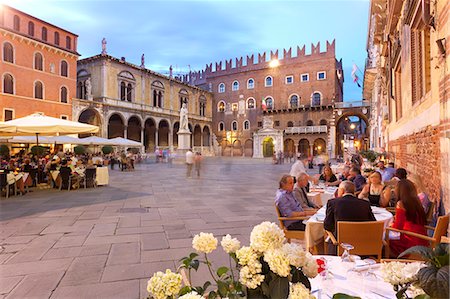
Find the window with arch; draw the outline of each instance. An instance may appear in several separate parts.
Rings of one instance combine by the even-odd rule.
[[[245,130],[249,130],[250,128],[250,121],[249,120],[245,120],[243,124],[244,131]]]
[[[247,101],[247,109],[254,109],[255,107],[255,99],[251,98],[250,97]]]
[[[232,91],[236,91],[239,90],[239,83],[238,81],[234,81],[232,84]]]
[[[206,98],[204,96],[200,96],[199,101],[199,115],[201,116],[205,116],[206,114]]]
[[[321,126],[325,125],[326,126],[327,125],[327,121],[325,119],[321,119],[323,120],[320,120],[320,125],[323,125]]]
[[[233,121],[231,125],[232,132],[233,131],[237,131],[238,129],[238,125],[237,121]]]
[[[298,97],[297,95],[292,95],[290,98],[289,105],[290,103],[290,108],[295,109],[296,107],[297,109],[299,104]]]
[[[218,131],[224,131],[224,122],[220,122],[218,125]]]
[[[153,106],[162,108],[163,107],[163,103],[164,87],[163,83],[159,81],[154,81],[153,83],[152,81],[151,87],[153,91],[152,93],[153,95]]]
[[[220,83],[218,86],[218,92],[220,93],[224,93],[225,91],[225,85],[224,83]]]
[[[11,43],[7,42],[6,41],[3,45],[3,61],[7,62],[14,63],[14,49]]]
[[[43,83],[39,81],[36,81],[34,85],[34,98],[39,99],[43,99]]]
[[[224,101],[220,101],[218,104],[218,112],[224,112],[225,110],[225,103]]]
[[[266,109],[271,110],[274,108],[274,103],[273,98],[269,97],[268,96],[265,100],[266,104]]]
[[[321,94],[317,92],[316,92],[314,93],[313,93],[311,101],[311,105],[314,106],[320,106],[321,104]]]
[[[255,82],[253,78],[249,78],[251,79],[248,79],[247,84],[247,89],[253,89],[255,84]]]
[[[134,93],[135,79],[133,75],[129,72],[127,71],[123,71],[118,74],[119,93],[120,99],[120,100],[125,101],[132,102],[134,97]]]
[[[55,45],[59,45],[60,43],[60,37],[59,32],[55,32],[54,35],[54,41]]]
[[[66,77],[68,77],[68,63],[64,60],[62,60],[60,64],[60,75]]]
[[[287,127],[293,127],[294,125],[295,124],[291,121],[288,121],[287,123]]]
[[[18,15],[14,15],[13,20],[13,29],[17,31],[20,31],[20,19]]]
[[[68,35],[66,38],[66,47],[67,49],[71,49],[71,39]]]
[[[3,93],[12,94],[14,94],[14,79],[12,75],[8,74],[4,74],[3,79]]]
[[[182,107],[185,102],[188,110],[189,110],[189,100],[188,96],[189,94],[187,90],[183,89],[181,89],[179,93],[179,107],[180,111]]]
[[[28,35],[33,36],[34,36],[34,32],[35,28],[34,27],[34,23],[31,21],[29,21],[28,26]]]
[[[87,99],[86,94],[86,81],[89,77],[90,79],[90,75],[86,70],[82,69],[83,70],[78,71],[77,76],[77,84],[76,97],[80,99]]]
[[[48,32],[46,27],[42,27],[42,33],[41,31],[42,35],[42,39],[43,41],[47,41],[48,37]]]
[[[312,120],[308,120],[306,124],[306,126],[313,126],[313,121]]]
[[[68,93],[67,88],[63,86],[62,88],[61,86],[60,95],[60,101],[63,103],[67,103],[68,101]]]
[[[126,98],[128,102],[131,102],[132,100],[132,93],[133,87],[131,83],[128,83],[127,86],[127,98]]]
[[[265,79],[265,86],[267,87],[271,87],[273,84],[273,78],[271,76],[267,76]]]
[[[41,53],[38,52],[34,54],[34,69],[38,70],[43,71],[43,57]]]
[[[127,91],[127,87],[125,82],[121,82],[120,85],[120,99],[123,101],[127,100],[126,99]]]

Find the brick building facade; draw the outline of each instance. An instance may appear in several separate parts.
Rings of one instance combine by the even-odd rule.
[[[256,63],[254,55],[247,56],[245,64],[242,57],[231,60],[216,63],[214,68],[210,63],[202,72],[192,72],[182,78],[184,82],[194,84],[210,91],[214,94],[213,111],[213,127],[222,151],[222,155],[263,157],[261,156],[271,156],[273,151],[284,151],[286,155],[301,152],[306,154],[328,152],[334,157],[335,132],[333,106],[335,102],[343,102],[343,82],[342,61],[335,58],[335,42],[327,42],[325,51],[321,52],[320,43],[311,46],[311,52],[306,54],[305,46],[297,47],[296,56],[292,55],[292,49],[283,49],[283,57],[279,57],[278,50],[270,53],[270,58],[265,53],[259,54]]]
[[[367,42],[368,58],[366,68],[364,86],[364,96],[372,101],[373,106],[372,117],[372,146],[386,149],[398,167],[404,167],[411,173],[418,174],[425,186],[425,191],[434,202],[443,201],[446,212],[450,211],[450,178],[449,174],[450,136],[450,76],[448,72],[450,65],[450,24],[449,20],[450,2],[445,0],[429,1],[372,0],[370,7],[368,43]]]
[[[52,117],[72,119],[72,99],[75,95],[76,83],[76,62],[78,58],[77,47],[77,35],[8,6],[3,5],[0,10],[0,42],[1,50],[0,73],[1,78],[0,101],[0,120],[4,121],[29,115],[36,112],[40,112]]]

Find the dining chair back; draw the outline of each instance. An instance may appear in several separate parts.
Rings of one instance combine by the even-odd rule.
[[[303,240],[305,235],[305,231],[295,230],[288,230],[284,224],[284,221],[289,220],[287,221],[291,220],[302,221],[309,218],[310,217],[283,217],[280,212],[278,207],[275,203],[275,207],[278,219],[280,224],[280,228],[282,229],[284,233],[288,243],[290,243],[291,239],[296,239]]]
[[[97,185],[96,180],[96,168],[86,168],[85,172],[84,185],[86,189],[87,185],[94,187],[98,186]]]
[[[355,248],[351,250],[351,254],[370,256],[377,256],[377,261],[382,258],[383,239],[384,227],[384,221],[355,222],[339,221],[337,224],[338,228],[337,233],[337,244],[347,243],[350,244]],[[343,249],[339,244],[338,247],[338,255],[343,254]]]

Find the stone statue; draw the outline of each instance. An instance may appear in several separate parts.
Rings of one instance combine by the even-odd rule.
[[[184,102],[180,111],[180,130],[185,130],[183,131],[189,130],[188,127],[188,113],[187,104],[188,103]]]
[[[92,97],[92,90],[91,79],[89,78],[85,81],[86,95],[86,99],[91,99]]]
[[[104,55],[108,54],[107,53],[106,49],[106,45],[107,43],[106,38],[103,38],[102,41],[102,50],[101,54]]]
[[[142,54],[141,59],[141,67],[144,68],[145,66],[145,56],[146,55]]]
[[[173,69],[172,65],[170,65],[169,72],[169,78],[172,78],[173,76]]]

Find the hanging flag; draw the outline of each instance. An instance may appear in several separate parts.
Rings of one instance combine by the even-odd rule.
[[[266,111],[267,107],[266,105],[266,101],[264,97],[262,99],[262,110],[265,111]]]
[[[354,83],[356,83],[361,89],[361,85],[359,83],[359,78],[357,74],[358,69],[359,70],[356,64],[354,62],[351,75]]]

